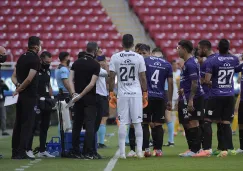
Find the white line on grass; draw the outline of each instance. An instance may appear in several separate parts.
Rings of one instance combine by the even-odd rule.
[[[104,170],[105,171],[112,171],[113,169],[114,168],[119,156],[119,151],[120,153],[119,149],[118,149],[113,157],[109,162]]]
[[[43,159],[37,159],[33,161],[31,161],[26,165],[28,166],[21,166],[21,168],[16,168],[15,171],[23,171],[31,166],[32,166],[37,163],[41,161]]]

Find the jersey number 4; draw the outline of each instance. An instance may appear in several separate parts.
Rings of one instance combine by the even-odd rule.
[[[155,85],[157,85],[159,81],[159,70],[155,70],[151,77],[151,81],[153,81]]]
[[[128,81],[129,78],[133,80],[135,80],[135,68],[133,65],[130,69],[130,71],[128,68],[124,67],[120,67],[120,80],[123,81]]]
[[[232,70],[219,70],[218,75],[218,84],[231,84],[232,82],[233,77],[234,73],[234,72],[233,68]]]

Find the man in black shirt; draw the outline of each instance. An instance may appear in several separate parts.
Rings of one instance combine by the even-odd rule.
[[[74,102],[76,102],[74,106],[74,113],[72,135],[72,144],[73,148],[72,157],[76,158],[80,158],[93,159],[96,154],[94,154],[93,150],[94,132],[94,128],[96,116],[96,82],[98,78],[100,70],[100,66],[98,62],[94,60],[98,49],[97,43],[93,42],[89,42],[87,45],[86,53],[73,63],[70,73],[69,79],[69,83],[72,97],[75,98]],[[79,143],[80,135],[80,131],[84,124],[86,129],[84,146],[83,151],[83,157],[80,153]]]
[[[13,131],[12,142],[12,159],[35,159],[32,151],[26,151],[29,142],[33,131],[33,127],[35,119],[35,112],[34,112],[37,100],[38,81],[37,77],[37,73],[39,69],[40,61],[38,54],[41,48],[40,42],[40,38],[35,36],[31,36],[28,41],[28,49],[25,53],[20,56],[18,60],[12,76],[12,82],[16,85],[16,89],[13,95],[19,94],[18,101],[16,107],[16,118],[14,127]]]

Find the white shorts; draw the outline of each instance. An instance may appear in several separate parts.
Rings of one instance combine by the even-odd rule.
[[[143,122],[142,118],[143,114],[143,108],[142,101],[142,97],[119,97],[117,100],[117,109],[118,117],[120,124],[124,124],[139,123]]]

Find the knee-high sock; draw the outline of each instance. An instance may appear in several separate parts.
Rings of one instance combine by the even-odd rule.
[[[142,151],[143,137],[143,132],[141,123],[136,123],[134,124],[133,124],[135,129],[135,133],[137,146],[137,153],[141,153]]]
[[[238,126],[238,114],[235,114],[234,117],[232,124],[232,131],[236,131]]]
[[[190,133],[189,133],[187,128],[184,126],[183,125],[184,128],[186,140],[188,145],[188,149],[191,149],[191,142]]]
[[[195,128],[190,128],[189,127],[188,132],[190,139],[189,141],[191,141],[191,151],[195,153],[197,153],[200,149],[201,144],[201,140],[200,136],[201,138],[201,133],[199,132],[201,132],[199,127],[193,127]]]
[[[120,124],[118,132],[119,139],[119,143],[120,155],[125,155],[125,145],[126,131],[127,133],[126,129],[126,125]]]
[[[174,122],[172,121],[167,123],[168,131],[168,142],[173,143],[174,143]]]
[[[105,137],[106,131],[106,125],[105,124],[101,124],[99,127],[98,133],[99,137],[99,142],[100,144],[104,144]]]
[[[223,142],[222,140],[222,150],[224,150],[224,151],[229,149],[233,149],[232,146],[233,146],[232,139],[232,132],[230,124],[221,124],[221,128],[222,130],[221,134]]]
[[[162,150],[163,141],[164,131],[162,125],[157,125],[159,126],[156,126],[151,130],[154,131],[155,135],[155,142],[156,142],[154,146],[154,149],[158,150]]]
[[[208,150],[212,148],[212,129],[211,122],[205,121],[204,126],[204,130],[202,134],[203,134],[203,139],[202,146],[203,150]]]
[[[221,123],[217,123],[217,133],[218,145],[217,149],[220,150],[222,150],[223,147],[222,142],[223,141],[222,138],[222,128]]]
[[[135,151],[136,141],[135,143],[136,140],[135,135],[135,131],[134,127],[130,127],[129,130],[129,136],[130,150],[131,150]]]
[[[149,143],[150,135],[149,128],[148,124],[144,124],[142,125],[143,131],[143,147],[142,148],[144,152],[146,148],[149,148]]]
[[[153,149],[156,149],[157,143],[156,139],[157,133],[155,128],[152,128],[151,131],[151,133],[153,141]]]
[[[128,143],[129,143],[129,131],[128,131],[127,131],[126,138],[125,142]],[[128,125],[127,128],[127,130],[131,129],[130,128],[130,125]]]

